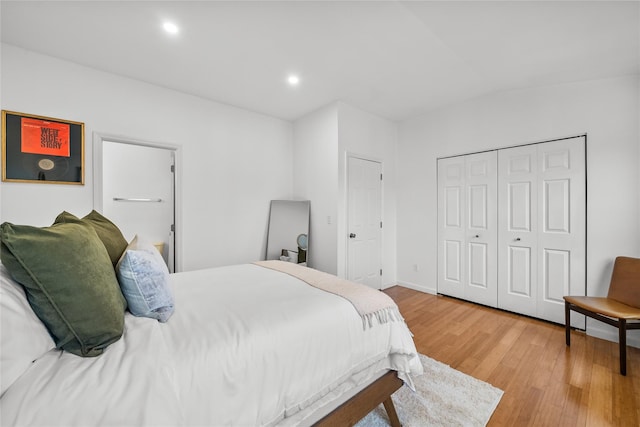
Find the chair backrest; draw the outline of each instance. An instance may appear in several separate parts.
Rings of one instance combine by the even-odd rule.
[[[628,257],[617,257],[615,261],[609,289],[607,297],[623,303],[640,309],[640,259]]]

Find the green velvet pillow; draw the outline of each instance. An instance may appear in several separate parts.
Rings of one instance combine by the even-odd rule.
[[[113,266],[115,266],[122,255],[128,244],[122,233],[115,224],[95,210],[93,210],[81,220],[92,226],[107,250]],[[56,218],[55,223],[59,223],[74,222],[78,220],[76,216],[68,212],[64,211]]]
[[[93,228],[81,220],[70,221],[42,228],[6,223],[0,224],[0,259],[13,278],[25,288],[29,304],[48,329],[58,347],[81,356],[96,356],[102,353],[107,346],[120,338],[123,332],[126,302],[122,294],[106,249]]]

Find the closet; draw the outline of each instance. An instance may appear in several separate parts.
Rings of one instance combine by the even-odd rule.
[[[586,187],[585,136],[571,138],[446,158],[438,159],[438,293],[559,323],[564,323],[564,295],[586,295]],[[584,328],[584,318],[574,318],[573,326]]]

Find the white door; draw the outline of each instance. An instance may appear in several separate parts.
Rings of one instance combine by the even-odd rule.
[[[382,165],[378,162],[349,156],[347,166],[347,203],[348,215],[347,230],[348,234],[347,255],[347,279],[361,283],[376,289],[382,289],[381,251],[382,223]]]
[[[498,251],[499,269],[498,306],[504,309],[536,317],[537,285],[538,212],[537,207],[537,145],[529,145],[507,149],[499,150],[499,188],[498,192],[499,208],[499,224]]]
[[[438,272],[438,278],[437,289],[439,293],[459,298],[465,298],[464,285],[466,278],[466,258],[464,248],[466,240],[465,191],[465,160],[463,156],[438,160]]]
[[[499,280],[498,307],[559,323],[564,323],[564,295],[585,295],[586,243],[586,182],[584,137],[569,139],[501,150],[499,154]],[[572,320],[572,326],[584,328],[584,317],[576,315]]]
[[[539,187],[538,194],[539,218],[538,251],[539,290],[537,298],[537,317],[559,323],[564,323],[564,295],[586,295],[586,186],[585,137],[580,137],[550,143],[538,144],[538,175]],[[573,327],[585,328],[584,316],[576,314],[572,319]]]
[[[109,141],[104,140],[102,148],[102,167],[103,171],[102,206],[104,215],[112,220],[121,230],[127,240],[131,241],[136,234],[144,237],[160,247],[162,243],[162,254],[169,267],[170,271],[174,271],[174,167],[175,150],[149,146]]]
[[[497,238],[497,155],[495,151],[487,152],[438,160],[438,255],[439,259],[438,278],[438,292],[444,294],[495,307],[497,303],[497,254],[496,250]]]
[[[497,155],[495,151],[465,156],[466,168],[466,188],[467,238],[466,242],[467,268],[468,274],[465,282],[467,299],[482,304],[494,307],[497,305],[497,163]]]

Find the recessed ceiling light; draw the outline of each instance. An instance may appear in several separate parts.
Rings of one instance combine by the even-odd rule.
[[[174,23],[170,22],[165,22],[163,25],[164,30],[169,33],[172,34],[177,34],[179,30],[177,26]]]
[[[289,75],[287,79],[287,82],[292,86],[296,86],[299,84],[300,80],[298,76],[296,75]]]

